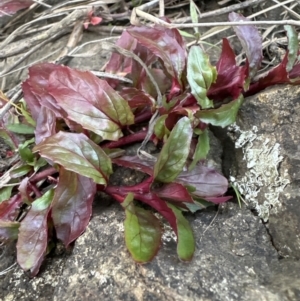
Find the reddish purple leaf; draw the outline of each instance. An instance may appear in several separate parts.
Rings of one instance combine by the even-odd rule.
[[[290,79],[289,83],[294,84],[299,84],[299,81],[298,80],[300,76],[300,64],[298,61],[293,67],[291,71],[289,73],[289,79]]]
[[[54,112],[45,107],[40,108],[40,112],[36,121],[35,138],[35,143],[38,144],[44,140],[44,139],[53,135],[56,133],[56,118]]]
[[[243,90],[243,88],[246,76],[246,68],[237,66],[235,59],[235,55],[227,39],[223,38],[222,52],[218,62],[216,66],[218,75],[215,83],[213,83],[208,91],[208,98],[219,101],[223,100],[230,95],[233,99],[239,98],[238,97]]]
[[[186,51],[184,47],[178,43],[178,41],[174,38],[174,34],[173,32],[175,29],[171,31],[165,28],[161,29],[156,28],[144,27],[135,27],[127,29],[127,32],[135,38],[140,43],[161,59],[166,69],[171,76],[177,79],[178,83],[182,84],[182,76],[186,66]]]
[[[260,67],[262,59],[262,39],[257,28],[252,25],[244,25],[240,26],[234,26],[233,28],[236,34],[239,39],[246,54],[248,60],[250,71],[250,78],[253,78],[257,71]],[[234,12],[229,13],[229,21],[233,22],[240,21],[249,21],[249,19],[241,15]]]
[[[182,107],[181,105],[178,105],[171,110],[168,115],[165,121],[165,126],[166,124],[167,129],[171,131],[177,123],[179,119],[183,116],[188,116],[186,117],[193,115],[200,110],[200,108],[198,104],[196,104],[194,105]]]
[[[231,47],[227,38],[223,38],[222,43],[222,51],[219,59],[216,65],[218,73],[224,71],[221,69],[226,69],[231,68],[231,67],[236,65],[235,53],[234,52]]]
[[[19,222],[10,221],[6,221],[0,220],[0,241],[2,242],[6,242],[16,240],[18,237],[19,228],[20,224]]]
[[[29,83],[29,79],[26,80],[26,81],[22,83],[22,89],[24,97],[24,98],[34,120],[37,120],[39,113],[41,109],[41,105],[39,101],[33,93],[32,93],[30,84]],[[29,67],[29,71],[30,73],[30,69]]]
[[[113,159],[113,163],[114,163],[120,166],[130,168],[139,171],[143,172],[151,176],[153,175],[154,162],[152,161],[142,160],[137,156],[123,156],[120,158]]]
[[[134,117],[127,102],[113,89],[109,86],[107,82],[99,79],[91,73],[71,69],[67,67],[61,66],[50,74],[48,91],[56,100],[59,105],[67,112],[68,118],[80,124],[84,128],[92,131],[99,135],[106,140],[117,140],[123,135],[121,129],[124,125],[129,125],[134,123]]]
[[[120,54],[116,53],[112,53],[111,57],[109,61],[106,66],[105,71],[109,73],[120,75],[120,76],[124,76],[131,72],[132,66],[132,58],[126,57]],[[136,48],[137,42],[135,38],[134,38],[129,34],[125,31],[123,31],[122,34],[118,40],[117,39],[116,45],[117,45],[127,50],[132,51]],[[118,80],[110,79],[107,81],[111,84],[116,83],[118,83]]]
[[[227,191],[228,187],[228,182],[226,178],[217,172],[213,169],[200,164],[199,164],[191,171],[185,171],[180,174],[175,181],[187,187],[190,187],[195,190],[191,192],[191,194],[205,199],[209,197],[214,197],[222,195]]]
[[[288,74],[285,66],[284,61],[272,69],[271,69],[265,77],[261,78],[256,82],[252,84],[251,84],[249,89],[246,93],[246,96],[249,96],[255,94],[260,91],[268,87],[276,84],[280,84],[287,83],[288,81]]]
[[[162,94],[167,93],[167,91],[171,89],[171,86],[172,82],[170,78],[163,70],[155,68],[149,68],[150,73],[152,74],[155,79]],[[152,97],[157,98],[157,91],[149,77],[147,76],[145,71],[144,70],[144,75],[139,78],[140,82],[139,83],[138,88],[150,94]]]
[[[295,64],[292,69],[289,73],[286,71],[286,67],[288,60],[288,54],[287,52],[281,63],[270,70],[267,74],[267,75],[261,78],[256,82],[251,84],[249,89],[245,94],[245,96],[249,96],[255,94],[260,91],[270,86],[272,86],[278,84],[293,84],[297,85],[300,84],[300,64],[298,63]]]
[[[148,49],[139,43],[137,43],[136,47],[133,52],[143,61],[156,80],[157,83],[162,93],[167,89],[169,82],[167,77],[163,70],[157,69],[152,69],[151,66],[156,62],[158,58]],[[132,71],[130,77],[133,82],[133,86],[139,90],[144,91],[150,95],[155,98],[157,97],[157,91],[145,70],[140,63],[133,59],[132,64]]]
[[[162,94],[166,93],[170,88],[171,90],[169,94],[174,94],[173,90],[176,88],[180,91],[181,89],[178,79],[173,78],[174,87],[171,88],[172,82],[171,77],[166,74],[164,70],[159,69],[155,68],[150,68],[155,62],[159,56],[155,56],[151,50],[138,43],[134,51],[135,54],[139,56],[146,65],[149,66],[149,70],[152,74],[156,81]],[[152,82],[145,71],[143,67],[137,62],[133,60],[132,68],[132,72],[131,77],[133,81],[133,85],[137,88],[146,92],[153,96],[155,99],[157,96],[157,92]],[[177,29],[168,29],[162,26],[156,25],[155,28],[162,31],[166,34],[170,36],[170,38],[175,40],[184,50],[186,46],[182,37]],[[185,82],[181,84],[185,85]],[[184,78],[181,79],[184,80]]]
[[[48,91],[49,79],[50,74],[55,70],[62,67],[55,64],[47,63],[41,63],[33,66],[29,68],[29,77],[22,85],[23,92],[24,94],[24,98],[30,110],[35,121],[38,119],[42,105],[53,111],[57,117],[66,117],[67,115],[63,110],[57,103],[55,99],[50,95]]]
[[[174,29],[167,28],[158,24],[157,23],[154,27],[158,29],[163,31],[176,41],[181,47],[185,49],[186,46],[183,37],[177,29],[173,28]],[[163,20],[166,22],[171,23],[171,21],[167,18],[163,17],[159,18]]]
[[[32,276],[35,276],[38,272],[47,250],[48,240],[48,228],[47,221],[51,203],[53,196],[53,190],[50,190],[41,197],[33,202],[31,208],[23,220],[21,224],[19,229],[19,233],[17,245],[17,260],[22,269],[26,271],[30,271]]]
[[[61,240],[66,247],[73,241],[79,237],[85,230],[89,222],[92,212],[92,204],[96,191],[96,185],[92,180],[61,168],[60,171],[59,180],[53,199],[53,204],[51,213],[56,231],[57,238]]]
[[[29,177],[25,177],[21,182],[18,188],[19,191],[21,195],[22,200],[24,203],[28,203],[33,201],[32,197],[30,195],[31,191],[29,191],[28,186]]]
[[[187,189],[182,185],[178,183],[168,183],[159,188],[154,190],[153,193],[154,193],[159,197],[168,201],[175,202],[184,202],[193,203],[194,201]]]
[[[20,193],[17,194],[8,200],[4,201],[0,203],[0,220],[7,221],[14,221],[19,213],[19,209],[22,203],[22,198]]]
[[[137,89],[135,88],[128,88],[126,87],[121,90],[120,94],[128,103],[130,107],[131,108],[135,108],[148,106],[153,107],[155,106],[155,100],[152,96],[145,92]]]
[[[34,2],[30,0],[1,0],[0,7],[0,17],[2,16],[15,14],[18,11],[26,8],[33,4]]]
[[[59,164],[66,169],[90,178],[99,184],[106,185],[109,177],[112,172],[111,160],[100,147],[83,134],[79,134],[63,132],[60,132],[47,138],[41,143],[33,148],[33,152],[39,152],[41,156],[50,160],[55,163]]]

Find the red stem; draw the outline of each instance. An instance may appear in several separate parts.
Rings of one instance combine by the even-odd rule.
[[[135,116],[135,124],[138,123],[144,122],[150,120],[151,116],[152,118],[153,113],[149,110],[146,111],[141,113]]]
[[[38,198],[42,196],[42,194],[38,189],[35,184],[34,184],[29,181],[28,180],[28,185],[31,190],[35,193],[36,198]]]
[[[59,172],[53,167],[49,167],[51,168],[48,168],[34,175],[34,176],[30,178],[30,182],[32,183],[36,183],[39,182],[39,181],[44,179],[49,176],[54,175],[52,174]]]
[[[147,134],[147,131],[140,131],[138,132],[121,138],[117,141],[113,141],[102,144],[101,146],[107,148],[117,148],[131,143],[143,141],[145,138]]]

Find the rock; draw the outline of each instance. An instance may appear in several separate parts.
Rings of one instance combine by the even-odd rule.
[[[299,189],[300,179],[300,150],[299,146],[300,136],[299,126],[300,122],[300,86],[276,86],[246,99],[238,115],[237,123],[243,136],[235,142],[241,146],[244,152],[237,151],[237,183],[257,212],[266,222],[274,244],[281,256],[300,259],[300,239],[299,235],[300,225],[300,193]]]
[[[270,273],[269,265],[277,260],[277,254],[270,241],[269,235],[260,220],[247,210],[240,210],[236,204],[228,203],[219,213],[213,225],[204,233],[217,213],[213,210],[207,210],[188,217],[196,235],[197,247],[193,261],[189,263],[180,262],[177,257],[174,236],[167,226],[167,232],[164,236],[162,246],[157,256],[151,263],[144,265],[134,263],[125,246],[123,232],[123,222],[124,216],[122,208],[116,204],[106,207],[101,206],[101,198],[94,211],[95,215],[90,224],[86,233],[77,240],[73,253],[68,259],[55,291],[53,300],[133,300],[171,300],[181,301],[198,300],[249,300],[246,295],[261,296],[269,296],[267,300],[283,300],[265,286],[268,281]]]
[[[123,209],[117,203],[107,206],[107,198],[103,195],[95,202],[94,215],[86,231],[76,242],[72,255],[58,259],[54,257],[40,276],[31,280],[17,268],[6,275],[1,281],[0,300],[67,300],[108,300],[155,300],[178,301],[203,300],[207,301],[240,300],[259,300],[278,301],[286,300],[283,292],[277,293],[277,288],[269,285],[272,273],[271,267],[278,263],[276,251],[272,245],[268,234],[260,219],[245,208],[241,209],[234,203],[229,203],[219,209],[217,218],[215,209],[210,209],[188,216],[196,238],[197,245],[194,257],[191,263],[179,262],[176,252],[176,245],[173,234],[168,226],[164,235],[161,250],[151,263],[145,265],[135,264],[125,247],[123,231],[123,224],[124,216]]]
[[[0,277],[0,301],[22,301],[20,300],[32,301],[36,300],[47,301],[52,300],[55,288],[59,279],[59,277],[62,273],[64,266],[65,256],[61,255],[54,258],[47,258],[41,270],[41,274],[35,278],[33,280],[17,266],[16,266],[6,274]],[[14,256],[7,256],[12,264],[16,260]],[[1,268],[1,273],[3,270]],[[2,258],[0,261],[2,262]]]

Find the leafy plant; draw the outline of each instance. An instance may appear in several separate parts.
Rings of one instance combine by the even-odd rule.
[[[261,64],[262,54],[262,43],[257,29],[252,26],[239,26],[235,29],[247,55],[245,65],[236,66],[235,55],[227,39],[223,40],[222,53],[216,66],[211,66],[208,56],[199,45],[195,45],[187,52],[185,42],[177,29],[167,29],[156,24],[155,27],[129,27],[118,40],[117,45],[137,55],[144,64],[132,57],[113,52],[105,71],[132,79],[131,87],[117,79],[100,80],[91,73],[49,63],[41,63],[29,68],[29,77],[22,85],[25,102],[20,104],[15,110],[19,115],[10,113],[1,122],[1,136],[15,148],[20,157],[19,163],[7,172],[0,191],[0,239],[6,241],[17,239],[17,258],[19,265],[33,276],[37,274],[44,257],[50,250],[50,242],[59,239],[67,247],[85,231],[92,213],[92,203],[97,191],[106,192],[121,204],[125,212],[125,243],[135,261],[143,263],[149,261],[158,253],[162,232],[160,222],[150,207],[168,221],[177,236],[177,252],[180,259],[186,261],[192,258],[195,246],[192,230],[182,212],[194,212],[210,204],[218,204],[228,201],[232,196],[225,196],[228,186],[227,179],[214,170],[204,165],[209,150],[208,125],[225,127],[234,122],[244,95],[249,95],[276,83],[298,83],[299,64],[292,52],[298,53],[294,30],[288,29],[291,45],[282,63],[256,82],[252,81]],[[113,164],[142,172],[147,175],[145,180],[133,186],[112,186],[109,179],[113,172]],[[139,142],[151,139],[160,151],[157,157],[126,156],[120,148],[134,142]],[[244,20],[242,16],[231,12],[230,20]],[[147,129],[137,130],[144,123],[148,124]],[[28,212],[22,220],[19,215]]]

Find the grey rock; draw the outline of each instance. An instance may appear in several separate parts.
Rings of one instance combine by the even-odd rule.
[[[54,291],[59,279],[59,277],[62,273],[64,266],[65,256],[57,256],[54,258],[47,258],[41,270],[41,275],[37,276],[36,278],[32,279],[17,266],[10,271],[6,274],[0,277],[0,301],[17,301],[22,300],[31,301],[40,300],[45,301],[52,300],[53,298]],[[5,261],[7,264],[8,260],[12,263],[17,259],[13,256],[7,256]]]
[[[273,296],[270,300],[279,300],[273,292],[266,287],[269,278],[270,270],[269,266],[273,261],[277,261],[277,254],[264,227],[259,218],[255,217],[248,210],[241,210],[234,204],[229,203],[221,210],[212,227],[203,234],[216,214],[212,209],[188,217],[196,234],[197,248],[192,262],[188,263],[181,262],[177,259],[175,238],[167,226],[167,232],[164,236],[162,246],[157,256],[151,263],[144,265],[134,263],[126,250],[123,235],[123,223],[124,215],[120,206],[114,204],[109,207],[95,207],[95,215],[90,224],[86,233],[77,240],[72,256],[66,262],[64,272],[54,294],[54,300],[183,300],[249,300],[245,294]]]
[[[1,281],[2,287],[0,300],[60,300],[177,300],[181,301],[198,300],[215,301],[220,300],[284,300],[284,294],[278,294],[276,289],[269,285],[272,274],[271,267],[277,263],[277,252],[273,247],[266,229],[259,218],[254,216],[248,209],[239,209],[235,203],[228,203],[220,209],[214,223],[210,225],[216,214],[215,210],[208,210],[187,216],[193,228],[197,244],[196,252],[191,263],[179,262],[176,252],[176,244],[173,234],[167,225],[164,233],[161,249],[157,256],[151,263],[144,265],[134,263],[125,246],[123,231],[123,222],[124,216],[123,209],[117,204],[107,205],[107,197],[101,194],[95,205],[93,217],[85,233],[77,240],[72,255],[59,259],[53,259],[39,277],[30,280],[19,270],[12,271]]]
[[[300,239],[299,235],[300,225],[300,209],[299,205],[300,197],[299,185],[300,173],[300,152],[299,148],[300,134],[299,130],[300,118],[300,90],[299,86],[275,86],[260,93],[252,97],[246,99],[238,115],[238,119],[237,123],[243,131],[252,131],[254,125],[257,127],[257,138],[252,142],[251,152],[258,151],[262,160],[269,163],[264,165],[264,173],[267,179],[259,189],[255,207],[259,212],[263,208],[267,210],[269,219],[268,226],[274,244],[282,257],[300,258]],[[255,170],[255,167],[249,167],[249,161],[245,162],[242,152],[237,150],[238,177],[238,182],[246,174]],[[269,160],[271,156],[276,157],[272,147],[277,144],[279,152],[279,156],[282,156],[282,160],[273,166],[274,160]],[[289,182],[286,186],[282,185],[278,191],[278,195],[268,196],[278,188],[278,183],[273,184],[278,180],[285,183]],[[263,152],[264,149],[269,149],[269,155]],[[278,171],[278,176],[274,175],[276,168]],[[259,164],[265,164],[261,160]],[[260,175],[260,180],[264,177]]]

